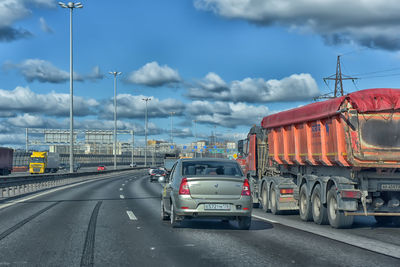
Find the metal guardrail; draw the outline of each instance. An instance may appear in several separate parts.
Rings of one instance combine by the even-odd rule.
[[[34,177],[30,176],[23,176],[12,178],[4,179],[0,180],[0,200],[24,194],[32,193],[40,190],[47,189],[92,179],[96,179],[91,176],[115,172],[127,171],[137,169],[143,169],[143,167],[136,167],[134,168],[128,168],[113,170],[108,170],[100,172],[94,171],[79,173],[69,173],[49,175],[35,175]]]

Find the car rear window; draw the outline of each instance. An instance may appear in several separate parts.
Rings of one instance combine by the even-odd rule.
[[[189,161],[187,162],[183,162],[182,167],[183,175],[198,176],[218,175],[229,176],[242,176],[241,170],[237,163],[233,161],[232,162],[226,161],[227,162],[221,161]]]

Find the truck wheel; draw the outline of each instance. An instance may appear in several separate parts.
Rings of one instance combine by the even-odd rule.
[[[307,193],[306,184],[303,184],[300,189],[299,204],[299,210],[300,218],[304,221],[310,221],[312,220],[312,216],[311,203],[309,199],[309,195]]]
[[[350,228],[353,223],[354,217],[352,216],[345,216],[344,212],[337,209],[337,204],[336,191],[334,187],[331,187],[327,195],[327,203],[328,217],[330,225],[334,228]]]
[[[251,216],[239,216],[238,219],[238,225],[240,230],[249,230],[251,225]]]
[[[277,201],[278,203],[276,191],[274,185],[271,188],[270,200],[271,206],[271,213],[275,215],[279,215],[281,212],[278,208],[278,206]]]
[[[312,207],[312,215],[314,222],[320,225],[324,225],[329,223],[328,219],[327,210],[325,206],[323,204],[321,200],[321,187],[319,184],[314,188],[311,199]]]
[[[161,219],[164,220],[168,220],[169,218],[169,216],[165,211],[163,203],[163,200],[161,200]]]
[[[270,211],[269,206],[268,196],[268,192],[267,183],[264,183],[262,188],[261,199],[261,204],[263,211],[268,212]]]

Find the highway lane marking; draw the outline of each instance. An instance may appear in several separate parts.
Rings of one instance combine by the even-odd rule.
[[[124,190],[122,189],[124,188],[119,188],[120,191]]]
[[[124,195],[120,195],[120,198],[123,199],[125,198]]]
[[[125,184],[122,184],[122,186],[125,186]]]
[[[138,219],[137,218],[132,211],[126,211],[127,215],[128,215],[129,219],[134,221]]]
[[[262,220],[272,223],[278,223],[278,222],[273,220],[261,217],[256,215],[252,215],[252,217]]]
[[[279,221],[275,221],[256,215],[252,215],[252,217],[265,221],[279,224],[302,231],[306,232],[327,238],[356,247],[392,257],[400,259],[400,246],[365,237],[363,237],[352,234],[340,232],[340,230],[335,230],[331,228],[327,228],[319,227],[315,224],[293,221],[280,217]]]
[[[27,197],[14,201],[12,201],[8,203],[0,205],[0,210],[13,205],[30,200],[45,195],[62,190],[85,184],[90,182],[104,180],[104,179],[108,179],[110,177],[104,177],[99,179],[97,178],[93,178],[89,180],[84,181],[75,183],[73,184],[63,186],[46,191]]]

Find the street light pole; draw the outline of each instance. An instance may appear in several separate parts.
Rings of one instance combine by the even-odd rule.
[[[197,135],[196,122],[198,121],[194,120],[193,119],[194,125],[194,129],[195,145],[195,151],[194,155],[196,159],[197,157]]]
[[[149,100],[150,102],[151,98],[143,98],[142,100],[146,102],[145,120],[145,168],[147,165],[147,139],[148,123],[148,113],[147,104]]]
[[[83,8],[83,5],[79,2],[76,3],[72,2],[68,2],[68,4],[62,3],[64,2],[59,2],[59,5],[63,8],[69,8],[70,12],[70,141],[70,155],[69,159],[70,165],[70,173],[73,173],[74,169],[73,150],[73,146],[74,148],[73,141],[74,143],[73,136],[73,41],[72,20],[73,16],[72,16],[74,7],[75,8]]]
[[[173,114],[174,116],[175,112],[169,112],[170,116],[171,124],[171,128],[170,132],[171,131],[170,135],[171,145],[173,145]]]
[[[134,158],[134,132],[132,129],[131,133],[132,137],[132,147],[131,162],[133,168]]]
[[[114,153],[114,170],[118,169],[117,168],[117,161],[116,157],[117,153],[116,152],[117,134],[117,94],[116,95],[117,87],[116,88],[117,75],[119,75],[123,73],[121,72],[114,71],[112,72],[108,72],[114,76],[114,143],[113,147]]]

